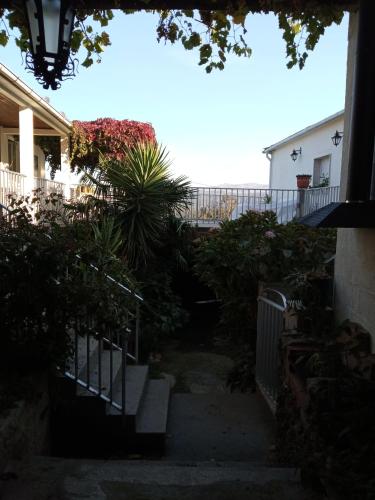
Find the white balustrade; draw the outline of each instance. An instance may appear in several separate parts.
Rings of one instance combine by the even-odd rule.
[[[9,196],[15,195],[18,196],[23,196],[25,193],[25,175],[15,172],[5,168],[0,168],[0,203],[6,207],[9,203]]]

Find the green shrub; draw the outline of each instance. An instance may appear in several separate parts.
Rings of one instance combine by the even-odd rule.
[[[253,212],[249,211],[236,220],[222,223],[220,229],[202,241],[197,250],[196,255],[195,271],[201,280],[208,285],[222,302],[221,328],[235,339],[248,339],[254,336],[259,282],[287,282],[286,278],[292,275],[325,269],[324,262],[335,253],[336,231],[324,229],[313,229],[294,223],[283,225],[277,223],[276,215],[272,212]]]
[[[114,333],[124,331],[127,324],[127,313],[132,304],[133,299],[125,294],[120,288],[106,278],[105,274],[111,274],[116,280],[129,283],[129,273],[112,252],[108,230],[102,238],[103,227],[93,227],[89,222],[77,222],[64,224],[61,215],[43,219],[43,223],[37,224],[32,223],[27,205],[23,202],[17,205],[8,222],[2,221],[0,232],[0,300],[1,340],[0,365],[26,370],[37,367],[61,365],[71,350],[70,332],[73,328],[81,334],[103,335],[110,327]],[[93,261],[98,269],[90,266]]]

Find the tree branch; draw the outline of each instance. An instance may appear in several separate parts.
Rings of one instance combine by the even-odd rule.
[[[253,12],[264,12],[279,11],[284,9],[296,12],[315,9],[330,7],[346,11],[356,10],[358,6],[358,0],[286,0],[282,1],[278,0],[72,0],[73,5],[82,10],[103,9],[146,10],[171,10],[180,9],[218,10],[231,12],[246,9]],[[14,8],[23,3],[18,0],[0,0],[0,8]]]

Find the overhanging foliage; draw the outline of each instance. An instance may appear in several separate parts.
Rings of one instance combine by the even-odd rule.
[[[199,53],[199,64],[205,66],[206,71],[210,72],[215,68],[223,70],[228,54],[233,53],[239,56],[251,57],[251,50],[244,37],[246,33],[245,23],[248,16],[256,12],[273,12],[277,15],[286,45],[287,63],[288,67],[298,65],[301,69],[304,65],[309,51],[313,50],[326,28],[334,24],[340,24],[345,10],[355,9],[358,2],[351,0],[342,1],[294,0],[283,1],[271,0],[243,0],[234,3],[227,0],[134,0],[127,2],[120,0],[91,0],[87,2],[77,1],[77,15],[72,38],[72,52],[74,56],[82,46],[86,51],[86,56],[81,65],[87,67],[92,66],[95,57],[99,62],[104,49],[111,44],[109,35],[104,29],[114,17],[113,9],[121,9],[124,14],[132,14],[140,10],[159,14],[159,20],[156,28],[157,40],[173,43],[180,42],[186,50],[198,49]],[[13,3],[9,1],[0,2],[0,16],[6,25],[0,32],[0,45],[6,45],[11,37],[8,28],[20,30],[15,40],[23,53],[28,50],[28,36],[23,11],[12,8]]]

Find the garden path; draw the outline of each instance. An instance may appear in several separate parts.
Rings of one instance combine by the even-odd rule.
[[[170,344],[164,348],[157,368],[174,385],[171,396],[165,460],[248,461],[264,464],[268,462],[274,438],[274,420],[269,410],[257,393],[231,393],[226,383],[228,375],[234,364],[230,356],[213,351],[208,343],[198,344],[194,342],[177,342]]]

